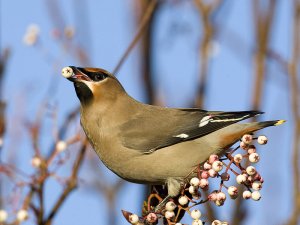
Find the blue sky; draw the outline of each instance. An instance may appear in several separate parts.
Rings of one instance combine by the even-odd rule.
[[[79,65],[78,61],[64,51],[62,46],[49,35],[55,26],[48,13],[46,1],[35,0],[19,1],[13,0],[7,1],[1,0],[1,49],[9,47],[12,53],[6,70],[4,97],[8,102],[7,114],[8,120],[7,142],[5,149],[5,155],[12,148],[19,156],[19,164],[26,170],[32,154],[26,132],[20,118],[34,118],[40,102],[46,99],[58,107],[58,118],[61,122],[67,112],[74,108],[78,103],[72,84],[60,76],[60,69],[67,65]],[[221,13],[215,18],[221,32],[215,40],[216,55],[212,57],[209,72],[208,92],[205,104],[205,109],[218,110],[249,110],[252,93],[253,74],[254,28],[251,11],[251,0],[246,1],[227,1]],[[154,65],[156,89],[168,107],[187,107],[194,98],[199,68],[198,47],[202,32],[197,12],[190,2],[163,7],[159,15],[154,40],[155,48]],[[89,0],[84,2],[67,0],[59,3],[68,26],[75,26],[75,40],[82,45],[91,58],[91,66],[113,70],[135,33],[135,14],[132,0],[119,0],[103,1]],[[262,159],[259,168],[265,179],[262,201],[258,202],[248,202],[253,216],[248,219],[247,224],[275,224],[285,219],[290,212],[291,173],[289,164],[291,144],[291,123],[279,128],[270,128],[263,132],[270,138],[270,144],[262,150]],[[98,224],[105,217],[104,198],[81,187],[66,201],[54,224]],[[286,119],[292,121],[288,94],[289,88],[286,76],[275,63],[269,63],[262,108],[266,113],[261,119]],[[290,57],[292,7],[290,1],[279,1],[275,18],[270,46],[284,58]],[[118,77],[128,93],[142,102],[144,95],[140,74],[140,61],[138,48],[135,48],[119,72]],[[141,186],[134,184],[127,184],[119,198],[118,209],[139,212]],[[27,26],[33,23],[40,27],[40,47],[28,47],[22,42]],[[50,205],[56,192],[57,185],[50,183],[46,205]],[[80,14],[74,15],[74,2],[88,14],[87,21],[82,21]],[[228,208],[232,202],[227,202],[228,206],[221,210],[222,219],[226,219]],[[49,92],[49,83],[54,80],[56,88],[55,93]],[[243,43],[233,43],[235,34]],[[237,45],[238,52],[233,51],[229,44]],[[114,181],[115,175],[105,170],[109,177]],[[124,218],[119,214],[120,224],[125,224]],[[17,135],[18,145],[15,139],[9,138]],[[52,140],[47,138],[42,139],[47,143]],[[87,26],[77,27],[78,22]],[[82,176],[89,176],[83,172]],[[271,207],[269,211],[264,210]]]

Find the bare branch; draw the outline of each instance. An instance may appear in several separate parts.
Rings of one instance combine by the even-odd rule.
[[[116,74],[119,70],[122,65],[131,51],[138,41],[144,32],[147,27],[148,23],[151,18],[152,14],[154,11],[157,5],[158,1],[156,0],[151,0],[146,10],[139,26],[137,30],[137,32],[134,38],[119,61],[116,66],[114,70],[113,69],[113,74]]]

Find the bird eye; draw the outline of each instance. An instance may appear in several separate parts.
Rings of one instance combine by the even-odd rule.
[[[94,80],[95,81],[100,81],[106,78],[106,76],[105,75],[101,73],[97,73],[96,75],[95,73]]]

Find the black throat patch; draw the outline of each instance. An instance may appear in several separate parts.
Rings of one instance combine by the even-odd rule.
[[[93,94],[86,84],[85,84],[82,82],[75,81],[74,84],[75,89],[77,97],[78,97],[81,103],[81,104],[85,105],[90,104],[93,98]]]

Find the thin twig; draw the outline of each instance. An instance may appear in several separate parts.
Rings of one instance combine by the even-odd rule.
[[[199,57],[200,63],[200,70],[199,81],[196,100],[195,101],[195,106],[198,107],[202,108],[204,104],[205,94],[206,94],[207,82],[208,71],[209,63],[210,51],[212,40],[214,36],[214,27],[211,20],[211,17],[213,13],[220,5],[221,1],[217,0],[213,1],[209,4],[203,3],[202,1],[194,0],[194,3],[201,17],[201,20],[203,28],[204,36],[201,41],[201,45],[199,55],[201,56]]]
[[[137,33],[132,41],[121,58],[113,71],[113,74],[116,74],[119,70],[127,58],[129,54],[140,38],[144,32],[147,27],[149,21],[156,6],[158,1],[156,0],[151,0],[145,12],[137,31]]]
[[[48,225],[52,224],[52,220],[65,201],[66,199],[73,190],[77,187],[78,175],[79,170],[83,162],[84,157],[88,144],[88,143],[87,139],[85,139],[82,145],[79,153],[75,161],[72,169],[72,173],[68,180],[67,184],[57,201],[51,210],[49,214],[45,220],[44,219],[44,224],[47,225]]]
[[[299,224],[300,208],[300,179],[299,162],[300,140],[300,124],[299,103],[300,99],[299,98],[300,89],[299,84],[299,78],[298,74],[299,70],[300,48],[300,0],[294,0],[294,7],[293,36],[292,54],[291,61],[289,65],[290,85],[291,89],[290,96],[292,110],[293,116],[294,132],[293,143],[292,160],[293,172],[293,205],[292,207],[293,211],[287,223],[289,225],[295,225]]]

